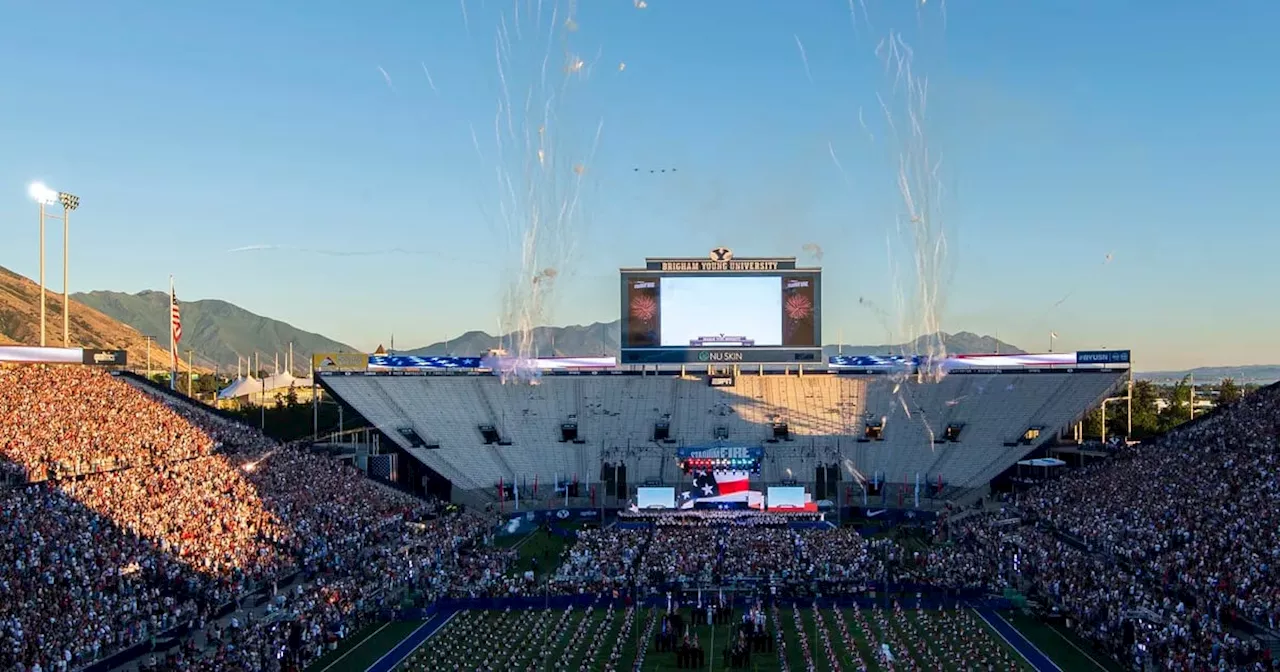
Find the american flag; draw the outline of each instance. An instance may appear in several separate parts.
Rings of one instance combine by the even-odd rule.
[[[175,371],[178,367],[178,346],[182,337],[182,329],[179,305],[171,278],[171,353],[173,360],[173,367]]]
[[[696,502],[739,502],[748,500],[749,473],[745,471],[710,471],[703,470],[693,472],[694,478],[692,488],[682,494],[680,508],[692,508]]]
[[[392,454],[374,455],[369,457],[369,461],[368,472],[371,477],[391,482],[397,482],[398,468],[397,454],[391,453]]]

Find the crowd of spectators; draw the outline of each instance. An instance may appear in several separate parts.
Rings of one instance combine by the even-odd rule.
[[[1108,459],[1029,490],[1015,507],[942,523],[952,543],[909,552],[888,539],[869,540],[849,529],[797,530],[771,514],[670,516],[652,527],[581,531],[547,581],[512,571],[518,552],[481,544],[493,522],[475,514],[441,515],[441,508],[374,483],[353,468],[290,445],[279,445],[257,431],[161,391],[84,367],[0,366],[0,469],[21,483],[0,489],[0,634],[0,669],[71,670],[182,625],[199,635],[167,655],[168,670],[273,670],[314,659],[408,590],[426,600],[582,592],[601,594],[657,589],[671,583],[724,583],[746,578],[778,584],[813,581],[861,586],[883,578],[954,588],[1027,588],[1067,616],[1082,635],[1122,658],[1180,668],[1258,660],[1257,646],[1234,635],[1231,624],[1247,618],[1273,629],[1280,626],[1280,391],[1273,387],[1147,444],[1117,448]],[[227,627],[217,616],[255,590],[269,594],[268,617],[244,618]]]
[[[28,365],[20,366],[0,366],[0,460],[7,463],[6,470],[34,481],[71,474],[128,467],[160,460],[171,461],[213,454],[215,440],[165,404],[158,404],[128,383],[90,367]]]
[[[1019,496],[1018,508],[988,512],[947,526],[953,543],[906,560],[901,571],[912,580],[947,587],[1022,588],[1045,601],[1085,637],[1121,660],[1140,666],[1150,663],[1166,669],[1236,668],[1261,662],[1265,655],[1256,639],[1243,636],[1245,620],[1274,631],[1280,624],[1280,462],[1277,443],[1280,436],[1280,389],[1274,386],[1145,444],[1117,447],[1109,458],[1035,487]]]
[[[376,609],[393,603],[404,589],[445,592],[439,576],[461,574],[459,549],[474,543],[488,523],[471,515],[440,516],[438,507],[373,483],[353,468],[293,446],[279,445],[257,432],[177,399],[86,367],[0,366],[0,457],[24,482],[0,488],[0,661],[0,670],[72,670],[138,643],[152,642],[179,625],[203,635],[204,648],[184,646],[170,651],[169,670],[267,670],[313,658]],[[256,590],[271,591],[270,619],[242,619],[232,628],[220,623],[217,616]],[[289,590],[275,591],[276,582],[291,584]]]
[[[1021,507],[1054,534],[1036,533],[1026,545],[1036,559],[1037,584],[1078,622],[1085,634],[1115,649],[1120,647],[1123,618],[1136,612],[1150,615],[1138,621],[1133,644],[1119,653],[1138,660],[1187,661],[1194,666],[1208,661],[1249,659],[1257,651],[1233,635],[1229,626],[1245,618],[1274,631],[1280,624],[1280,390],[1274,385],[1154,441],[1117,450],[1113,458],[1076,471],[1036,489],[1022,498]]]

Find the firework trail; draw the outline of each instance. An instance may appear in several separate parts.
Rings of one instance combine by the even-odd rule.
[[[503,344],[513,364],[504,367],[504,380],[536,380],[539,343],[535,342],[535,328],[548,324],[554,305],[556,279],[570,270],[575,246],[587,223],[590,170],[603,130],[603,118],[586,119],[574,104],[600,56],[587,59],[577,45],[582,31],[573,2],[518,2],[497,16],[494,43],[496,102],[492,118],[496,211],[491,219],[504,245],[504,293],[499,318]],[[472,137],[478,154],[483,157],[478,138]]]
[[[806,50],[803,43],[798,35],[793,35],[795,40],[804,69],[805,74],[810,84],[814,83],[810,68],[809,62],[807,56]]]
[[[426,77],[428,84],[432,91],[438,95],[439,92],[435,84],[432,76],[430,71],[424,63],[420,63],[422,69]]]
[[[947,353],[942,326],[949,277],[948,232],[942,209],[941,155],[930,141],[929,78],[923,74],[915,49],[901,31],[889,30],[874,46],[873,53],[883,70],[883,82],[874,95],[883,128],[877,134],[859,106],[856,117],[857,125],[870,144],[886,146],[893,185],[899,200],[898,212],[886,239],[895,320],[887,311],[868,298],[860,297],[859,302],[884,326],[889,343],[899,340],[903,357],[923,356],[922,362],[914,368],[915,381],[911,381],[912,367],[907,365],[892,375],[896,400],[891,416],[901,411],[906,422],[925,422],[930,451],[934,450],[933,431],[919,404],[911,404],[916,384],[936,381],[945,374],[944,365]],[[871,17],[864,0],[848,0],[850,19],[856,38],[861,26],[871,27]],[[917,1],[913,13],[914,24],[922,29],[940,13]],[[833,146],[828,144],[833,164],[844,173]],[[895,241],[906,251],[901,264],[895,252]],[[896,330],[889,325],[895,321],[899,324]]]
[[[1039,319],[1046,318],[1059,307],[1067,302],[1079,289],[1079,284],[1075,285],[1059,299],[1050,306]],[[1114,261],[1114,253],[1105,253],[1101,266],[1105,269]]]
[[[380,73],[384,81],[387,86],[393,93],[397,93],[396,89],[389,74],[384,68],[380,66],[376,66],[377,71]]]
[[[876,46],[875,53],[883,65],[886,78],[885,90],[875,96],[883,115],[888,137],[896,148],[895,183],[900,199],[900,214],[895,219],[895,228],[910,253],[910,266],[914,279],[907,288],[898,287],[897,305],[906,345],[919,354],[925,357],[925,365],[919,368],[919,377],[935,380],[944,374],[942,364],[947,355],[946,344],[942,336],[942,321],[946,306],[946,286],[949,279],[948,237],[942,209],[941,155],[930,144],[929,101],[929,80],[918,72],[915,51],[900,32],[892,31]],[[865,119],[858,120],[865,130]],[[920,7],[921,21],[925,10]]]

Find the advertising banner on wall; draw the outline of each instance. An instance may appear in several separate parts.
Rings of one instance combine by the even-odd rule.
[[[30,346],[0,346],[0,362],[23,363],[42,363],[79,364],[83,363],[84,354],[81,348],[34,347]]]
[[[312,371],[366,371],[369,365],[369,355],[362,353],[314,353],[312,357]]]
[[[123,366],[127,365],[127,351],[120,350],[83,349],[81,363],[87,365],[110,366]]]

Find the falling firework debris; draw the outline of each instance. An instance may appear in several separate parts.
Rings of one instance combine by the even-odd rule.
[[[796,44],[799,51],[800,58],[803,65],[804,73],[810,84],[814,83],[806,50],[803,43],[798,35],[793,35]]]
[[[906,343],[920,346],[918,353],[934,364],[920,374],[934,380],[944,374],[940,364],[946,357],[946,345],[941,336],[946,300],[948,266],[948,239],[942,209],[941,155],[929,143],[929,80],[918,72],[915,52],[901,32],[890,31],[873,50],[886,72],[886,86],[875,96],[887,129],[886,134],[896,152],[895,183],[899,194],[902,212],[895,222],[895,230],[904,238],[910,256],[912,282],[904,283],[894,273],[895,300]],[[859,125],[874,140],[859,109]],[[893,267],[892,243],[890,240],[890,260]]]
[[[424,63],[420,63],[422,69],[424,73],[427,80],[429,86],[434,93],[438,94],[439,92],[436,86],[433,78],[430,71]]]
[[[555,279],[570,268],[575,244],[586,224],[588,187],[594,157],[603,129],[603,119],[589,125],[574,117],[574,96],[590,76],[594,60],[583,56],[574,44],[587,31],[577,16],[574,2],[549,1],[525,4],[519,3],[497,15],[495,33],[496,111],[493,116],[493,153],[484,152],[473,130],[473,143],[479,157],[491,156],[497,179],[498,210],[491,219],[498,224],[507,249],[506,285],[499,322],[500,332],[512,335],[504,347],[515,363],[504,375],[504,380],[533,380],[537,370],[532,361],[537,355],[533,329],[550,321],[554,301]]]
[[[375,67],[381,75],[386,85],[393,93],[397,92],[391,77],[381,65]]]

